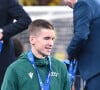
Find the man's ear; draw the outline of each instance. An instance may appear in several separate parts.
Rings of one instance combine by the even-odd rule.
[[[35,37],[31,35],[29,38],[30,44],[34,45],[36,40],[35,41]]]

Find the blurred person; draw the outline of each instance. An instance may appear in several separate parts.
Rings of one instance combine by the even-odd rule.
[[[79,71],[82,77],[85,81],[85,90],[99,90],[100,86],[99,87],[100,79],[100,48],[99,49],[100,43],[100,39],[99,41],[100,33],[100,9],[99,11],[100,5],[100,0],[78,0],[78,2],[75,1],[77,0],[64,0],[67,5],[73,8],[74,20],[74,35],[67,49],[68,57],[69,60],[73,60],[71,59],[75,58],[77,59]]]
[[[1,86],[1,85],[5,71],[7,67],[10,63],[14,61],[15,56],[14,49],[13,41],[12,41],[11,37],[21,32],[26,29],[31,22],[30,18],[27,13],[23,10],[22,6],[20,6],[17,0],[0,0],[0,13],[1,11],[0,16],[0,41],[3,41],[2,50],[0,53],[0,88]],[[13,22],[14,21],[16,22]]]
[[[70,90],[70,86],[69,79],[66,66],[64,63],[56,59],[50,55],[52,49],[54,44],[55,36],[55,31],[53,25],[47,21],[42,19],[38,19],[34,21],[29,25],[28,31],[29,29],[29,39],[31,47],[31,50],[22,54],[17,60],[8,67],[6,72],[5,75],[1,90],[36,90]]]
[[[17,37],[13,37],[14,46],[15,56],[15,60],[19,57],[22,52],[24,52],[24,46],[22,42],[21,43],[21,39],[20,41]]]

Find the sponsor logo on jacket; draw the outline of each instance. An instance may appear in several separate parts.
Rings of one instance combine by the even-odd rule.
[[[55,77],[59,76],[58,75],[58,74],[59,73],[55,72],[52,71],[50,76]]]

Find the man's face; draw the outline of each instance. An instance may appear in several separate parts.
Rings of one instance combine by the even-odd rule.
[[[77,0],[64,0],[65,4],[72,8],[73,8],[73,7]]]
[[[40,33],[36,36],[34,37],[32,43],[31,41],[32,45],[32,48],[33,52],[37,57],[41,58],[45,56],[50,55],[52,47],[53,47],[54,43],[55,35],[55,31],[51,30],[42,29]]]

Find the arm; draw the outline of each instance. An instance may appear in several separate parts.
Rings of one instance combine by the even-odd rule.
[[[31,20],[28,15],[24,10],[22,7],[23,6],[20,6],[17,0],[9,0],[8,4],[8,8],[7,12],[8,10],[8,15],[9,17],[7,18],[12,19],[8,21],[11,22],[11,20],[14,20],[15,18],[16,22],[13,22],[7,25],[2,28],[3,30],[3,39],[8,39],[12,36],[17,34],[18,33],[22,32],[23,30],[27,29],[28,26],[31,22]]]
[[[91,11],[89,5],[84,2],[79,2],[75,5],[74,12],[74,35],[67,49],[68,57],[70,59],[77,57],[77,55],[80,51],[83,46],[84,48],[84,46],[86,43],[88,39],[90,33],[89,24],[90,26],[90,21],[92,16],[91,15]]]

